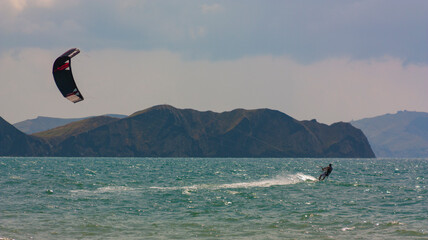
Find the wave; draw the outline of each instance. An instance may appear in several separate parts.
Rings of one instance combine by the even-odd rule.
[[[123,186],[108,186],[104,187],[101,187],[94,190],[87,190],[83,189],[77,190],[73,190],[69,191],[72,193],[83,194],[91,194],[110,193],[121,192],[126,191],[133,190],[133,188],[131,188]]]
[[[296,173],[298,174],[294,174],[286,176],[278,176],[272,179],[263,180],[250,182],[235,183],[218,185],[217,189],[218,188],[220,189],[227,188],[225,189],[236,188],[243,188],[264,187],[280,186],[285,185],[296,184],[301,182],[310,181],[316,181],[316,178],[315,178],[311,176],[300,173]]]
[[[265,188],[275,186],[279,186],[295,184],[307,181],[311,182],[318,180],[311,176],[300,173],[295,174],[291,174],[284,176],[279,176],[269,179],[247,182],[243,182],[223,184],[204,184],[185,186],[161,187],[155,187],[157,186],[150,187],[150,189],[165,190],[172,191],[177,190],[181,190],[185,193],[190,193],[190,191],[194,191],[204,189],[214,190],[223,189],[256,188],[254,187]],[[70,191],[72,194],[85,195],[99,194],[110,193],[118,193],[122,192],[131,191],[142,190],[142,188],[132,188],[124,186],[107,186],[91,190],[85,189],[72,190]]]
[[[317,181],[315,177],[307,175],[300,173],[295,174],[291,174],[286,176],[278,176],[274,178],[256,181],[225,184],[214,185],[208,184],[193,185],[189,186],[177,187],[150,187],[151,189],[168,190],[183,190],[187,191],[205,189],[210,189],[214,190],[219,189],[226,189],[249,188],[256,188],[254,187],[265,188],[275,186],[279,186],[295,184],[308,181],[310,182]]]

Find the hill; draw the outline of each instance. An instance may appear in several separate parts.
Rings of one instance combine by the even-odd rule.
[[[20,131],[0,117],[0,156],[46,156],[50,154],[50,150],[48,145],[42,139],[26,135]]]
[[[111,123],[119,119],[107,116],[99,116],[95,117],[88,118],[81,120],[72,122],[63,126],[57,127],[53,129],[46,131],[35,133],[31,136],[42,138],[54,145],[66,139],[80,134],[91,130],[103,125]]]
[[[408,157],[413,158],[424,157],[424,158],[428,157],[428,113],[405,111],[400,111],[395,114],[388,114],[371,118],[368,118],[351,122],[352,125],[362,130],[367,137],[377,157]]]
[[[347,123],[337,123],[329,126],[312,121],[298,121],[287,115],[278,111],[267,109],[250,110],[238,109],[229,112],[215,113],[210,111],[202,112],[190,109],[179,109],[166,105],[161,105],[137,112],[128,117],[97,126],[91,130],[80,132],[75,132],[70,125],[64,126],[62,132],[67,132],[68,136],[54,143],[52,150],[52,155],[59,156],[125,156],[148,157],[375,157],[366,138],[362,132]],[[51,130],[36,135],[47,140],[49,135],[53,134]]]
[[[40,116],[36,118],[23,121],[13,124],[16,128],[25,133],[30,134],[38,132],[44,131],[60,126],[76,121],[84,119],[85,118],[72,118],[68,119],[58,118],[54,118]]]
[[[78,118],[57,118],[38,116],[40,117],[38,117],[34,119],[30,119],[13,124],[16,128],[23,132],[27,134],[31,134],[48,130],[74,122],[89,118],[91,118],[92,117]],[[107,116],[115,118],[121,118],[126,117],[125,115],[113,114],[112,113],[104,116]]]

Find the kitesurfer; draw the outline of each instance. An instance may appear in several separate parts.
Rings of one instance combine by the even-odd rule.
[[[327,177],[329,176],[333,169],[332,164],[329,164],[329,166],[322,168],[323,173],[319,176],[319,181],[320,181],[322,177],[322,181],[323,180]]]

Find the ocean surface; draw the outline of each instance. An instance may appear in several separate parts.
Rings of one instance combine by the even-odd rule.
[[[173,158],[16,158],[2,157],[0,161],[0,239],[230,239],[428,239],[428,159],[267,159],[263,158],[239,159]],[[326,166],[333,163],[334,170],[328,179],[322,182],[317,182],[321,166]]]

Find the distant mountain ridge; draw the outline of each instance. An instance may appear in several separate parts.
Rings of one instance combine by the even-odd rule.
[[[361,129],[367,137],[377,157],[399,157],[424,158],[428,157],[428,113],[407,111],[400,111],[394,114],[387,114],[371,118],[367,118],[356,121],[352,121],[351,124],[356,127]]]
[[[70,137],[79,135],[80,134],[89,131],[98,127],[118,120],[120,118],[115,118],[104,115],[105,116],[92,117],[88,118],[84,118],[80,120],[71,122],[65,125],[54,128],[46,131],[34,133],[32,135],[46,140],[53,143],[60,142]]]
[[[23,132],[27,134],[31,134],[48,130],[61,126],[65,125],[69,123],[89,118],[91,118],[92,117],[76,118],[57,118],[40,116],[34,119],[30,119],[13,124],[16,128]],[[108,114],[104,116],[107,116],[117,118],[122,118],[126,117],[126,115],[114,114]]]
[[[178,109],[168,105],[160,105],[133,114],[121,119],[106,117],[97,117],[78,121],[53,129],[28,136],[46,144],[49,148],[49,156],[80,156],[139,157],[366,157],[370,158],[375,156],[364,134],[359,130],[347,123],[337,123],[330,126],[313,121],[298,121],[287,115],[276,110],[264,109],[251,110],[237,109],[229,112],[217,113],[209,111],[203,112],[190,109]]]

